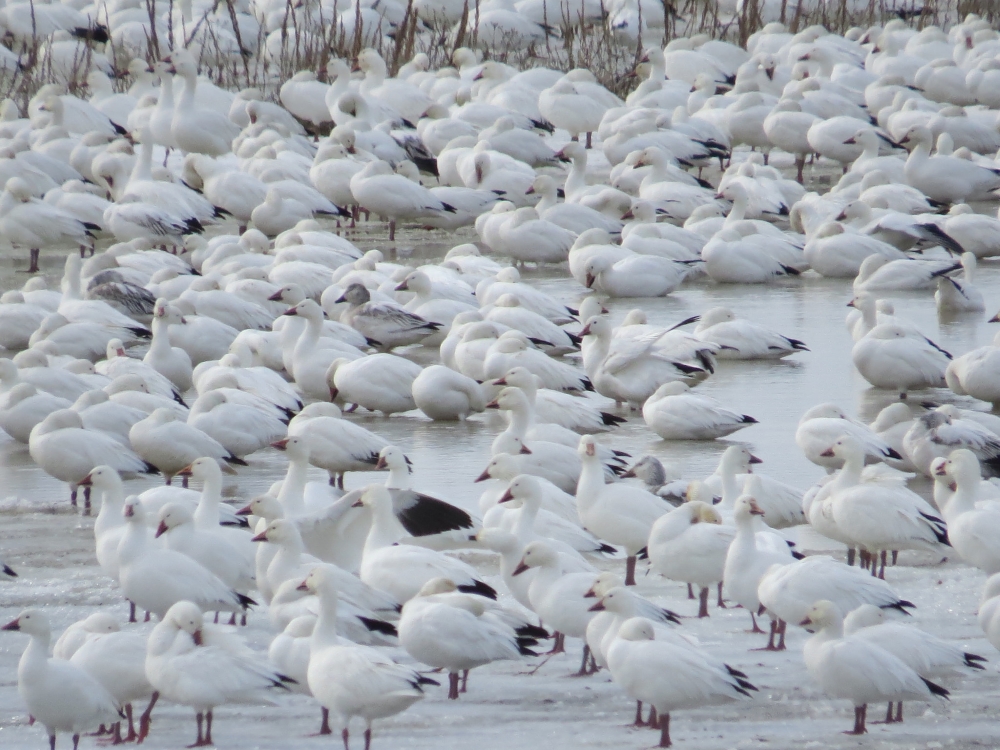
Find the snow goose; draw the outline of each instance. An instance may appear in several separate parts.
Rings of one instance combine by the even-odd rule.
[[[315,403],[306,407],[289,423],[288,432],[290,437],[304,437],[310,448],[310,463],[329,472],[331,477],[342,488],[344,474],[349,471],[369,471],[377,462],[379,452],[387,445],[387,441],[362,427],[341,418],[341,410],[335,404]]]
[[[449,671],[449,699],[458,700],[461,673],[472,669],[494,661],[518,659],[523,656],[537,656],[530,647],[536,645],[539,637],[547,637],[547,632],[533,626],[516,630],[487,606],[493,602],[482,597],[458,594],[453,582],[445,578],[436,578],[427,582],[414,597],[404,604],[398,625],[400,645],[415,659],[430,666]]]
[[[0,393],[5,393],[22,382],[32,383],[38,390],[44,391],[58,397],[73,401],[91,389],[86,381],[65,369],[49,366],[48,357],[36,347],[16,354],[14,360],[0,358]]]
[[[802,492],[791,486],[753,471],[753,465],[761,463],[744,445],[731,445],[723,453],[715,472],[703,481],[716,497],[720,494],[722,499],[717,509],[729,524],[737,499],[742,494],[752,494],[764,513],[764,523],[772,528],[785,528],[806,522],[802,513]]]
[[[422,370],[421,366],[409,360],[387,353],[379,353],[351,361],[341,358],[333,361],[326,374],[330,398],[362,407],[371,411],[378,411],[387,416],[417,408],[412,395],[412,384]]]
[[[867,703],[911,700],[930,700],[935,697],[947,699],[949,694],[947,690],[921,676],[896,656],[868,639],[844,635],[842,612],[836,603],[826,600],[817,600],[808,610],[799,624],[815,634],[804,645],[803,656],[807,669],[823,690],[832,696],[852,701],[855,709],[855,727],[847,734],[860,735],[865,733]]]
[[[1000,649],[1000,612],[997,611],[1000,604],[1000,575],[994,574],[986,580],[981,597],[978,616],[978,624],[993,647]]]
[[[873,644],[892,654],[924,679],[952,675],[960,666],[983,671],[984,658],[930,634],[914,626],[886,620],[885,611],[867,603],[848,613],[843,622],[844,634]],[[890,702],[885,723],[902,723],[902,704],[900,700],[894,717]]]
[[[71,408],[73,402],[38,389],[30,383],[20,383],[7,390],[0,398],[0,427],[15,440],[25,444],[29,442],[31,430],[50,414],[58,410]]]
[[[348,740],[349,724],[352,718],[361,717],[365,722],[365,745],[370,745],[373,720],[399,714],[424,697],[422,685],[438,683],[417,673],[412,668],[396,664],[377,649],[346,643],[337,636],[338,587],[328,568],[320,567],[311,571],[298,587],[319,597],[319,614],[310,639],[310,650],[307,680],[309,690],[320,705],[329,711],[341,729],[345,745]]]
[[[174,603],[184,600],[193,601],[205,611],[243,612],[255,602],[231,589],[205,567],[185,554],[161,547],[154,547],[146,521],[146,512],[141,501],[134,496],[126,500],[123,513],[126,520],[126,530],[120,542],[118,551],[119,581],[124,596],[138,607],[162,617]]]
[[[714,355],[719,359],[776,359],[785,357],[798,351],[809,351],[804,343],[798,340],[784,336],[753,322],[738,318],[730,309],[723,307],[715,307],[702,314],[695,328],[695,337],[717,344],[721,347]]]
[[[541,379],[544,388],[569,393],[580,393],[594,389],[585,373],[570,365],[548,356],[539,350],[531,347],[526,336],[516,331],[504,332],[489,348],[482,366],[485,379],[498,378],[514,367],[522,367]]]
[[[677,710],[726,703],[752,696],[749,691],[757,689],[742,673],[712,658],[693,647],[656,639],[653,623],[641,616],[624,622],[607,650],[608,665],[614,681],[633,699],[649,703],[657,711],[660,733],[659,747],[670,747],[670,713]]]
[[[988,475],[995,470],[1000,454],[1000,442],[995,432],[987,425],[966,417],[954,405],[948,404],[936,408],[916,418],[902,440],[906,455],[921,473],[930,476],[930,464],[934,458],[949,455],[954,449],[965,448],[971,450],[982,463],[983,472]]]
[[[519,299],[514,294],[505,294],[500,296],[484,315],[488,321],[520,331],[534,341],[553,357],[575,351],[580,347],[578,337],[559,327],[537,313],[522,306]]]
[[[905,396],[907,391],[925,388],[946,386],[945,370],[952,359],[950,355],[928,339],[911,335],[900,326],[892,324],[879,324],[855,344],[852,350],[852,361],[863,378],[876,388],[895,390]]]
[[[117,623],[113,623],[115,630],[91,633],[69,659],[71,663],[83,669],[100,682],[123,709],[128,722],[127,737],[121,737],[121,722],[116,722],[112,734],[112,742],[129,742],[137,740],[140,734],[135,731],[132,703],[140,699],[150,699],[140,718],[140,726],[148,731],[152,710],[159,697],[154,691],[145,674],[146,639],[144,635],[132,632],[119,632]]]
[[[192,365],[190,357],[184,349],[172,346],[169,337],[169,325],[174,324],[183,324],[186,320],[165,300],[159,298],[154,306],[152,327],[153,335],[149,350],[143,361],[170,380],[179,392],[183,393],[192,387]]]
[[[557,127],[568,131],[573,141],[579,140],[580,134],[586,133],[586,148],[591,148],[592,133],[598,129],[609,104],[593,96],[586,84],[582,82],[580,87],[566,75],[554,85],[539,93],[538,108],[543,117]],[[595,88],[601,87],[590,84]]]
[[[15,350],[27,347],[32,335],[51,312],[39,305],[29,303],[22,292],[12,291],[4,294],[0,299],[0,346],[10,350]]]
[[[625,585],[635,585],[636,555],[645,546],[656,521],[670,509],[664,500],[640,488],[622,484],[605,484],[604,471],[597,449],[597,441],[591,436],[585,435],[580,438],[578,453],[582,466],[576,492],[580,516],[585,528],[609,543],[625,547],[627,557]]]
[[[568,558],[578,557],[580,553],[614,553],[615,549],[601,542],[588,532],[580,528],[579,524],[542,507],[546,500],[547,489],[542,479],[526,474],[513,477],[504,494],[499,497],[496,507],[515,508],[504,513],[497,526],[513,533],[523,546],[536,539],[542,539]],[[487,526],[492,526],[495,511],[491,509],[484,521]]]
[[[795,156],[796,164],[796,178],[799,183],[803,183],[803,171],[806,156],[814,150],[808,139],[807,134],[811,127],[821,119],[812,114],[804,111],[799,102],[789,99],[783,99],[776,104],[769,115],[765,119],[763,125],[764,132],[772,144],[782,150]]]
[[[85,429],[79,414],[71,408],[52,412],[32,429],[28,440],[30,456],[44,471],[59,480],[70,484],[72,503],[76,505],[77,487],[92,469],[103,464],[109,464],[120,472],[139,473],[155,473],[156,469],[131,450],[106,433]],[[85,491],[86,507],[89,511],[89,491]]]
[[[982,294],[973,284],[973,276],[975,272],[977,263],[975,254],[971,252],[965,252],[960,259],[964,270],[963,277],[961,281],[947,275],[939,276],[937,280],[938,288],[935,294],[935,300],[938,310],[942,312],[980,312],[986,309]]]
[[[848,566],[827,556],[811,556],[785,565],[771,567],[762,577],[758,586],[758,596],[762,605],[773,615],[781,620],[778,629],[780,639],[776,649],[784,650],[784,634],[787,623],[799,623],[806,617],[813,603],[824,597],[834,602],[839,609],[849,611],[863,604],[872,604],[881,608],[890,608],[905,612],[916,605],[900,598],[884,580],[872,576],[862,569]]]
[[[543,388],[541,384],[541,379],[522,366],[509,369],[501,378],[491,381],[494,386],[511,386],[521,389],[534,411],[537,422],[554,424],[582,433],[589,433],[605,430],[623,423],[625,419],[601,410],[593,403],[565,393]]]
[[[273,638],[268,650],[268,660],[276,670],[297,682],[287,685],[292,692],[310,695],[307,673],[310,656],[310,640],[318,617],[313,614],[304,614],[296,617],[289,621],[285,628]],[[322,707],[322,722],[318,735],[330,734],[328,709]]]
[[[526,193],[530,195],[536,194],[540,196],[539,203],[534,206],[540,218],[553,223],[575,234],[579,234],[588,229],[601,228],[611,234],[616,234],[622,231],[622,222],[589,207],[578,203],[557,203],[557,187],[553,178],[547,175],[538,175]]]
[[[669,463],[665,466],[659,459],[652,455],[645,455],[630,468],[619,478],[636,478],[641,479],[648,491],[665,499],[674,507],[685,501],[689,482],[681,480],[681,471],[674,465]]]
[[[93,232],[101,228],[96,225],[81,221],[71,214],[33,197],[31,190],[27,183],[19,177],[12,177],[7,181],[0,198],[0,227],[10,244],[30,249],[30,262],[29,273],[38,273],[39,250],[68,243],[74,244],[83,250],[92,246]]]
[[[925,500],[906,488],[902,478],[896,483],[883,477],[875,481],[860,481],[850,486],[840,487],[831,492],[829,499],[833,519],[839,531],[856,545],[871,554],[882,553],[882,565],[878,576],[883,579],[887,550],[914,549],[938,552],[941,545],[950,545],[945,523]],[[859,442],[846,436],[836,441],[829,450],[836,457],[845,461],[845,472],[852,471],[859,474],[864,464],[864,449]]]
[[[832,221],[823,223],[812,233],[803,250],[804,256],[811,268],[824,277],[837,278],[856,278],[865,260],[871,255],[881,255],[890,261],[907,259],[902,252],[895,247],[872,236],[848,230],[842,223]]]
[[[655,623],[658,631],[669,639],[678,638],[683,640],[684,635],[676,635],[665,625],[681,625],[680,616],[669,610],[661,608],[636,593],[631,589],[622,586],[621,578],[611,573],[606,572],[599,575],[585,597],[598,599],[596,604],[589,610],[603,613],[592,618],[588,624],[586,639],[598,665],[602,667],[607,666],[607,650],[624,622],[633,617],[645,617]]]
[[[423,369],[412,382],[411,387],[412,396],[415,404],[424,414],[433,420],[464,420],[471,414],[482,412],[486,406],[486,399],[481,385],[471,378],[442,365],[432,365]]]
[[[497,272],[494,280],[489,283],[482,282],[477,288],[476,296],[481,306],[493,304],[501,295],[510,293],[517,297],[521,305],[541,315],[557,325],[561,325],[575,321],[577,317],[577,311],[561,303],[547,293],[521,281],[519,272],[514,267],[506,267]]]
[[[162,397],[171,398],[179,403],[183,403],[179,391],[167,377],[161,374],[150,365],[137,359],[127,356],[124,345],[121,339],[113,338],[108,341],[106,352],[107,358],[97,363],[94,368],[98,373],[112,379],[127,374],[136,374],[142,377],[151,393]]]
[[[130,442],[138,454],[164,474],[168,484],[179,471],[201,456],[207,456],[233,464],[246,465],[246,462],[232,454],[218,442],[197,428],[179,420],[174,413],[164,408],[159,408],[142,421],[136,423],[129,432]]]
[[[859,441],[865,450],[867,461],[881,461],[889,458],[902,461],[903,456],[866,425],[850,417],[835,404],[825,403],[813,407],[806,411],[800,419],[795,436],[796,443],[810,461],[831,471],[842,466],[844,462],[834,456],[822,455],[834,442],[844,435],[848,435]]]
[[[514,577],[522,576],[533,570],[537,570],[527,590],[531,608],[538,616],[555,634],[555,643],[551,653],[561,653],[565,651],[564,642],[566,636],[585,639],[587,626],[594,615],[585,596],[591,590],[598,575],[595,571],[566,570],[562,556],[550,545],[544,541],[536,540],[525,546],[519,563],[512,573]],[[578,674],[585,674],[590,655],[589,646],[585,643],[581,667]]]
[[[17,618],[3,626],[2,630],[22,632],[30,636],[30,641],[21,658],[18,667],[18,692],[25,703],[31,716],[45,728],[51,747],[55,747],[57,732],[72,733],[75,747],[82,733],[101,724],[114,724],[121,715],[119,704],[100,682],[79,666],[66,661],[48,657],[51,632],[47,616],[39,609],[28,609],[21,612]]]
[[[499,226],[497,240],[492,246],[493,250],[512,259],[518,264],[533,263],[558,263],[565,260],[575,238],[575,233],[551,221],[541,218],[535,207],[525,206],[516,209],[508,220]]]
[[[110,397],[102,390],[95,389],[84,394],[72,405],[73,409],[79,413],[86,429],[102,431],[115,437],[124,445],[128,445],[128,433],[132,425],[146,416],[146,412],[109,401]]]
[[[341,314],[341,322],[351,326],[361,333],[374,345],[384,350],[420,342],[441,328],[441,324],[428,321],[394,304],[372,301],[370,291],[360,283],[352,283],[336,302],[346,302],[350,306]]]
[[[114,616],[105,612],[97,612],[73,623],[64,630],[53,646],[52,653],[54,658],[68,660],[93,636],[120,632],[120,625]]]
[[[287,689],[286,684],[291,679],[256,661],[256,657],[238,637],[205,623],[198,606],[192,602],[183,600],[173,604],[150,634],[146,652],[146,673],[152,685],[166,700],[195,708],[198,736],[193,746],[200,747],[214,745],[211,735],[214,708],[229,703],[272,703],[263,693],[268,688]]]
[[[104,573],[115,580],[119,578],[118,547],[126,530],[126,526],[123,513],[125,497],[122,481],[118,472],[109,465],[96,466],[82,481],[80,485],[97,490],[101,496],[101,506],[94,523],[95,550],[97,561]]]
[[[350,187],[358,205],[389,220],[389,242],[395,241],[395,232],[397,221],[418,220],[425,216],[436,216],[443,213],[455,213],[455,208],[443,202],[422,186],[393,171],[392,165],[382,161],[376,161],[368,164],[350,178]]]
[[[954,204],[944,219],[944,231],[951,237],[966,251],[972,252],[979,258],[991,257],[1000,253],[1000,218],[982,214],[975,213],[968,204]]]
[[[971,351],[954,359],[947,367],[945,375],[948,386],[959,395],[967,395],[989,402],[1000,402],[1000,380],[996,377],[998,357],[1000,353],[1000,334],[997,334],[991,344]]]
[[[251,394],[236,389],[224,388],[206,392],[195,401],[188,416],[188,423],[217,441],[232,454],[241,457],[254,453],[282,437],[286,432],[287,414],[279,410],[272,404]]]
[[[224,115],[199,105],[196,100],[198,83],[196,62],[191,52],[185,49],[173,51],[165,60],[170,64],[170,72],[180,75],[184,80],[184,88],[174,108],[171,121],[171,137],[174,144],[183,151],[219,156],[230,152],[233,139],[239,134],[239,128]]]
[[[200,530],[195,527],[194,513],[185,505],[180,503],[167,503],[159,509],[157,528],[153,538],[163,537],[166,548],[186,555],[201,564],[231,589],[246,593],[253,587],[254,572],[250,556],[235,546],[223,535],[218,532]],[[250,537],[243,532],[242,537],[248,542]]]
[[[769,283],[780,277],[799,275],[805,267],[804,260],[790,259],[784,250],[776,247],[772,239],[762,235],[751,235],[745,238],[735,229],[723,229],[713,236],[702,249],[702,259],[705,264],[705,271],[715,281],[721,283]],[[796,265],[803,265],[802,270]]]
[[[1000,549],[996,542],[996,534],[1000,524],[1000,512],[995,504],[983,504],[978,508],[980,476],[979,462],[974,454],[965,448],[953,451],[935,470],[936,477],[942,475],[948,479],[954,491],[941,510],[948,524],[949,540],[964,562],[982,570],[989,575],[1000,572]]]
[[[690,393],[689,386],[680,382],[662,384],[643,405],[643,417],[648,426],[664,440],[710,440],[726,436],[758,421],[753,418],[724,409],[715,399]]]
[[[910,126],[899,140],[900,144],[914,144],[906,163],[905,176],[908,184],[918,189],[931,199],[943,203],[957,203],[983,199],[1000,186],[1000,169],[984,167],[972,162],[952,156],[930,155],[933,138],[931,131],[922,124]]]
[[[393,511],[392,496],[386,487],[372,484],[363,492],[356,505],[370,508],[372,515],[371,527],[366,540],[360,570],[360,577],[366,584],[391,594],[400,602],[405,602],[414,597],[428,580],[439,577],[451,578],[461,590],[495,598],[497,593],[489,586],[478,579],[476,571],[465,563],[431,549],[407,544],[398,544],[403,530]]]
[[[671,259],[648,255],[640,255],[632,254],[618,260],[604,255],[596,255],[587,260],[584,271],[587,289],[592,289],[607,295],[612,298],[633,297],[653,297],[666,296],[677,289],[689,273],[689,266]]]
[[[482,513],[487,513],[499,503],[499,499],[505,494],[510,482],[521,475],[521,464],[516,457],[509,454],[500,454],[491,461],[485,476],[481,481],[491,479],[498,480],[485,489],[479,499],[479,507]],[[565,520],[571,521],[579,525],[579,517],[574,496],[562,490],[546,479],[533,475],[538,481],[542,490],[542,508],[552,512]]]

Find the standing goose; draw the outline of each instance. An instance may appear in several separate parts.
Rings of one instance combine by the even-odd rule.
[[[349,307],[341,314],[341,322],[349,325],[366,337],[372,345],[386,351],[396,347],[417,343],[433,334],[442,326],[438,323],[431,322],[394,304],[378,302],[373,302],[369,290],[360,283],[352,283],[336,301],[340,303],[348,303]]]
[[[197,100],[197,65],[192,53],[183,48],[174,51],[166,59],[171,65],[170,72],[180,75],[184,80],[184,88],[173,112],[171,123],[171,138],[178,148],[187,153],[198,153],[213,156],[220,156],[232,151],[232,141],[239,133],[239,128],[227,117],[218,112],[200,106]]]
[[[49,738],[50,749],[54,750],[58,731],[72,734],[75,750],[81,734],[101,724],[113,724],[122,716],[119,704],[97,679],[75,664],[48,656],[51,631],[47,616],[39,609],[26,609],[12,621],[2,627],[4,631],[22,632],[30,636],[30,641],[19,662],[17,673],[18,692],[25,703],[31,716],[44,727]]]
[[[868,703],[913,700],[929,701],[936,697],[948,699],[949,691],[921,676],[893,654],[870,641],[856,636],[844,636],[843,616],[837,605],[827,600],[819,600],[812,605],[798,624],[815,634],[806,642],[802,653],[807,669],[823,690],[831,696],[850,700],[855,706],[855,725],[847,734],[860,735],[866,733],[866,712]]]
[[[232,454],[218,442],[200,430],[179,420],[172,412],[164,408],[157,408],[149,417],[134,424],[129,433],[129,438],[137,453],[146,461],[164,474],[167,484],[185,467],[200,457],[205,456],[235,464],[246,465],[246,462]]]

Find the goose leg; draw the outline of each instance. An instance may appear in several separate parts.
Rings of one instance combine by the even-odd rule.
[[[706,587],[701,587],[699,594],[699,610],[698,617],[701,618],[709,617],[708,606],[709,589]]]
[[[211,736],[211,732],[213,719],[213,711],[209,710],[206,714],[206,725],[205,744],[209,746],[214,744]]]
[[[459,697],[459,681],[460,677],[458,673],[450,672],[448,676],[449,678],[449,687],[448,700],[457,700]]]
[[[78,491],[75,485],[71,490],[71,504],[74,508],[77,507],[77,497]]]
[[[591,149],[592,147],[592,132],[587,131],[586,136],[586,141],[585,148],[587,149]]]
[[[139,734],[136,742],[140,745],[148,734],[151,723],[151,717],[152,711],[159,697],[159,692],[153,691],[149,704],[140,717],[140,723]]]
[[[895,723],[903,723],[903,702],[899,701],[897,704],[897,709],[895,719]]]
[[[53,734],[49,736],[49,742],[50,750],[55,750],[56,744],[56,738],[55,734]]]
[[[586,676],[588,673],[587,666],[591,655],[589,645],[585,644],[583,650],[582,662],[579,671],[573,676]]]
[[[775,650],[782,651],[786,650],[785,639],[785,635],[787,627],[787,622],[780,620],[778,626],[779,642]]]
[[[80,736],[79,734],[75,734],[72,736],[73,742],[73,750],[78,750],[78,747]],[[54,749],[54,735],[52,744]]]
[[[318,733],[320,735],[327,735],[332,734],[329,724],[329,709],[323,707],[321,710],[321,714],[322,720],[320,729]]]
[[[844,733],[851,735],[859,735],[867,733],[865,726],[867,704],[858,707],[855,707],[855,722],[854,729]]]
[[[553,647],[548,654],[554,654],[563,653],[565,650],[564,642],[565,638],[564,634],[556,632]]]
[[[90,515],[91,507],[91,487],[87,486],[84,490],[84,500],[85,502],[83,515]]]
[[[802,185],[804,181],[803,175],[803,171],[805,163],[805,155],[798,155],[796,158],[796,167],[797,171],[796,176],[796,180]]]
[[[39,270],[38,262],[39,260],[40,248],[32,248],[29,253],[30,261],[30,266],[27,273],[37,273]]]
[[[723,595],[723,582],[720,581],[717,586],[718,593],[717,600],[717,606],[724,609],[727,608],[724,602]]]
[[[887,551],[882,549],[880,556],[880,565],[879,578],[884,580],[885,576],[885,571],[887,559]]]
[[[897,550],[892,550],[891,557],[891,565],[894,566],[897,564],[898,557],[899,551]]]
[[[649,716],[647,724],[650,728],[654,729],[658,728],[659,724],[658,715],[655,706],[650,706]]]
[[[459,692],[462,693],[467,693],[467,684],[470,671],[471,670],[465,669],[462,674],[462,679],[461,686]]]
[[[660,738],[659,747],[671,747],[671,741],[669,733],[670,716],[668,712],[660,716],[659,721],[661,736]]]
[[[188,746],[190,748],[204,746],[203,735],[203,714],[199,712],[196,714],[197,732],[197,736],[196,740],[193,744]]]
[[[342,738],[344,745],[345,750],[349,750],[349,730],[345,727],[342,731]]]
[[[395,240],[395,229],[396,227],[394,219],[389,222],[389,241],[391,242]]]
[[[372,731],[370,727],[365,729],[364,735],[365,743],[364,750],[370,750]]]
[[[847,566],[853,566],[855,562],[856,552],[855,548],[850,547],[847,552]]]
[[[635,576],[635,571],[637,559],[634,555],[627,556],[626,565],[626,569],[625,586],[632,586],[636,585]]]
[[[689,583],[687,585],[687,594],[688,594],[687,598],[690,600],[694,600],[695,598],[692,585],[693,584]]]
[[[642,710],[643,702],[636,700],[636,714],[635,719],[632,726],[637,727],[645,726],[646,725],[642,715]]]
[[[136,733],[133,718],[133,707],[131,703],[125,705],[125,711],[128,722],[128,732],[124,742],[133,742],[138,738],[138,734]]]
[[[750,612],[752,620],[752,626],[753,626],[751,630],[746,632],[756,634],[758,633],[763,634],[765,631],[760,628],[756,621],[755,613]]]

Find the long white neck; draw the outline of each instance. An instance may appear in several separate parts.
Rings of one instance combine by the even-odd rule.
[[[280,331],[280,340],[283,364],[288,374],[294,378],[294,370],[293,366],[295,349],[300,338],[305,329],[305,325],[306,321],[296,316],[283,316],[287,319]]]
[[[152,173],[151,169],[153,144],[151,140],[141,143],[140,153],[134,164],[132,171],[129,178],[129,184],[135,182],[152,180]]]
[[[194,109],[197,84],[197,76],[194,72],[183,75],[184,81],[184,87],[178,104],[178,108],[187,111]]]
[[[744,221],[748,204],[748,197],[744,194],[740,194],[734,199],[732,209],[726,218],[724,224],[729,225],[739,221]]]
[[[729,461],[723,461],[720,465],[717,472],[722,481],[723,492],[721,506],[729,509],[733,508],[736,500],[739,496],[741,492],[741,488],[736,479],[736,471]]]
[[[145,551],[148,545],[148,531],[144,524],[138,522],[126,523],[126,529],[118,548],[118,560],[120,568],[123,568],[139,558]]]
[[[541,200],[536,205],[536,210],[540,215],[557,203],[557,191],[554,185],[550,185],[541,195]]]
[[[220,523],[220,510],[222,482],[221,475],[210,474],[204,481],[203,487],[199,503],[194,513],[194,522],[197,529],[207,531],[217,530]]]
[[[595,337],[591,344],[583,349],[583,361],[584,369],[590,379],[594,379],[601,364],[607,357],[610,349],[611,339],[610,335],[602,334]]]
[[[307,318],[306,326],[299,337],[294,349],[293,360],[297,360],[309,356],[316,348],[322,332],[323,323],[322,318],[318,317]]]
[[[169,323],[165,318],[159,317],[154,317],[152,324],[152,337],[149,352],[153,357],[159,357],[170,356],[172,353],[172,348],[169,337]]]
[[[291,458],[277,498],[283,509],[285,517],[289,518],[301,515],[305,512],[304,494],[307,481],[308,462],[300,457]]]
[[[579,510],[582,514],[594,504],[605,483],[603,466],[598,456],[581,456],[581,471],[578,482],[576,497]]]
[[[409,470],[404,461],[403,465],[398,465],[390,467],[388,476],[386,481],[385,486],[391,489],[411,489],[411,480]]]
[[[28,645],[21,657],[18,669],[18,676],[19,682],[23,680],[31,681],[32,676],[44,672],[48,662],[51,636],[47,634],[42,635],[32,635]]]
[[[966,481],[958,482],[956,490],[941,509],[946,522],[950,524],[964,513],[974,510],[976,501],[979,480],[973,482]]]
[[[337,633],[337,613],[338,605],[336,592],[331,591],[323,591],[319,596],[319,615],[314,627],[310,640],[310,649],[312,654],[323,648],[340,645],[340,639]]]
[[[586,187],[586,156],[581,157],[580,156],[573,158],[570,170],[568,173],[564,188],[567,197]]]
[[[109,530],[123,526],[125,522],[122,512],[124,505],[124,493],[120,484],[116,487],[108,488],[103,494],[100,510],[95,520],[94,527],[95,539],[98,539]]]
[[[366,555],[397,543],[406,533],[390,508],[376,505],[372,510],[372,517],[371,526],[364,547],[363,555]]]
[[[517,538],[523,540],[527,537],[533,537],[535,521],[540,509],[539,502],[532,500],[524,499],[515,524],[514,533]]]

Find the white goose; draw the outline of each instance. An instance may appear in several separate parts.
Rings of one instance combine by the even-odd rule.
[[[614,681],[633,699],[651,704],[657,711],[660,733],[659,747],[671,747],[670,730],[670,713],[679,709],[700,707],[705,705],[726,703],[750,697],[750,690],[757,691],[756,687],[746,679],[744,674],[710,657],[692,646],[656,639],[653,623],[641,616],[624,622],[607,650],[607,661]]]
[[[409,360],[387,353],[379,353],[350,361],[339,359],[333,361],[326,374],[330,398],[362,407],[371,411],[378,411],[387,416],[417,408],[412,393],[412,384],[422,371],[421,366]]]
[[[643,405],[643,417],[647,425],[664,440],[711,440],[728,435],[758,421],[752,417],[736,413],[722,407],[720,403],[712,398],[692,393],[686,384],[679,382],[662,384]]]
[[[831,471],[842,466],[844,462],[834,456],[821,455],[841,436],[848,435],[859,441],[864,448],[868,461],[881,461],[889,458],[902,461],[903,456],[865,424],[848,416],[844,411],[834,404],[827,403],[817,405],[806,411],[800,419],[795,436],[796,443],[808,460]]]
[[[949,540],[964,562],[982,570],[989,575],[1000,572],[1000,546],[996,542],[996,532],[1000,525],[1000,509],[993,503],[979,505],[980,464],[975,455],[967,449],[955,450],[936,470],[934,474],[947,476],[954,488],[953,493],[942,508],[942,514],[948,523]]]
[[[985,310],[985,304],[982,293],[973,284],[973,277],[975,273],[977,264],[976,255],[971,252],[965,252],[960,259],[964,270],[962,281],[947,275],[939,276],[937,282],[938,288],[935,294],[935,300],[938,310],[944,312],[979,312]]]
[[[852,360],[862,377],[877,388],[895,390],[903,395],[906,391],[945,386],[945,371],[951,360],[951,355],[926,338],[913,336],[900,326],[892,324],[879,324],[855,344],[852,350]]]
[[[164,408],[158,408],[143,420],[134,424],[129,433],[129,439],[139,456],[163,473],[168,485],[183,468],[199,458],[205,456],[240,465],[246,465],[245,461],[235,456],[214,439],[195,427],[179,420],[174,413]]]
[[[239,128],[227,117],[216,111],[200,106],[196,99],[198,86],[197,65],[193,55],[187,50],[182,48],[171,53],[166,59],[171,65],[170,71],[179,75],[184,79],[184,88],[174,108],[171,123],[171,136],[174,144],[183,151],[218,156],[231,152],[233,139],[239,134]]]
[[[702,340],[718,344],[720,348],[714,355],[719,359],[779,359],[799,351],[809,351],[803,342],[780,334],[753,322],[738,318],[733,311],[724,307],[717,307],[709,310],[701,315],[695,329],[695,336]]]
[[[2,630],[22,632],[30,636],[30,641],[21,658],[18,667],[18,691],[32,717],[44,727],[49,738],[50,746],[54,748],[57,732],[72,733],[76,746],[80,735],[100,724],[112,724],[119,720],[120,712],[119,704],[100,682],[83,669],[66,661],[48,657],[51,633],[47,616],[39,609],[26,609],[12,621],[3,626]]]
[[[844,636],[843,616],[837,604],[827,600],[818,600],[808,610],[799,624],[815,633],[804,646],[803,655],[807,669],[823,690],[832,696],[849,700],[854,704],[855,714],[854,729],[847,734],[860,735],[865,733],[867,703],[909,700],[931,700],[935,697],[947,699],[949,692],[918,674],[896,656],[872,642],[855,636]]]
[[[331,478],[343,489],[343,474],[352,471],[370,471],[378,461],[379,452],[388,444],[386,440],[362,427],[341,418],[341,411],[336,405],[327,403],[314,403],[306,407],[290,421],[288,428],[288,436],[304,438],[309,446],[310,463],[329,472]]]
[[[463,421],[472,414],[479,413],[485,409],[487,400],[480,384],[471,378],[442,365],[432,365],[423,369],[411,383],[411,392],[415,406],[431,419],[436,421],[443,420],[448,421],[459,420]]]

